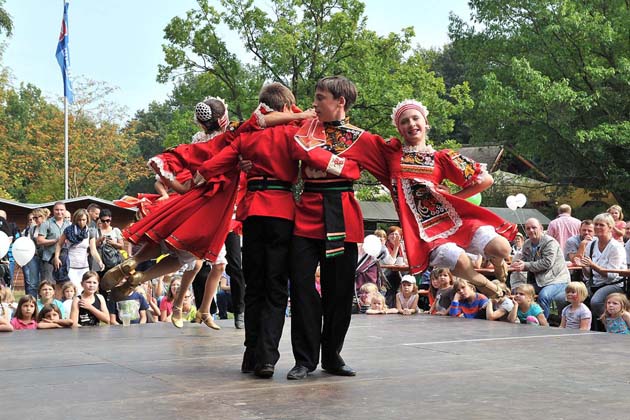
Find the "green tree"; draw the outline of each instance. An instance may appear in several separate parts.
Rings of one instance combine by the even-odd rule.
[[[12,36],[13,26],[13,22],[10,15],[3,6],[4,6],[6,0],[0,0],[0,32],[4,31],[8,36]]]
[[[474,23],[468,24],[453,15],[450,28],[454,56],[463,62],[464,76],[471,84],[475,107],[467,116],[476,143],[498,142],[510,146],[533,161],[555,182],[586,187],[604,187],[614,192],[621,203],[630,205],[629,161],[624,154],[630,142],[630,44],[628,36],[628,23],[630,19],[630,4],[623,0],[601,0],[586,2],[575,0],[474,0],[470,2]]]
[[[468,86],[464,83],[446,88],[443,79],[432,72],[421,51],[412,49],[413,28],[402,28],[400,32],[381,36],[367,29],[363,3],[356,0],[273,0],[263,9],[255,5],[253,0],[220,0],[221,8],[210,7],[208,0],[198,0],[198,9],[189,11],[185,18],[174,17],[165,30],[165,65],[159,68],[159,80],[163,81],[184,75],[197,86],[202,83],[224,97],[237,119],[247,117],[255,105],[258,92],[264,81],[280,81],[291,89],[302,107],[310,106],[315,84],[322,77],[341,73],[355,82],[359,91],[359,98],[350,115],[354,124],[385,136],[397,134],[390,121],[391,110],[396,103],[407,98],[421,99],[431,109],[432,137],[436,143],[441,143],[449,139],[454,126],[453,116],[472,106]],[[241,57],[236,55],[219,36],[217,28],[224,23],[240,37],[253,63],[244,65]],[[192,83],[181,83],[176,90],[176,97],[189,100]],[[180,133],[184,126],[178,123],[173,132]],[[367,191],[365,195],[374,195],[375,191]],[[190,77],[200,73],[205,77]]]

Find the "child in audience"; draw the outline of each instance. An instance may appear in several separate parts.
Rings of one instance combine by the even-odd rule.
[[[486,320],[492,320],[510,322],[508,318],[515,305],[509,294],[509,288],[505,284],[496,280],[494,281],[503,292],[503,296],[499,298],[490,299],[490,303],[486,307]]]
[[[61,319],[61,311],[57,305],[51,304],[45,304],[39,312],[37,319],[37,329],[71,328],[74,324],[73,321],[69,319]]]
[[[364,312],[371,307],[371,302],[374,296],[381,295],[379,291],[378,286],[374,283],[369,282],[362,285],[359,290],[358,303],[360,312]]]
[[[386,306],[385,297],[379,293],[373,296],[371,300],[371,304],[370,309],[366,310],[366,314],[374,314],[372,315],[380,314],[384,314],[399,313],[395,308],[390,309]]]
[[[133,324],[145,324],[147,321],[147,311],[149,307],[148,303],[144,296],[141,294],[134,288],[129,291],[127,296],[120,301],[136,300],[139,304],[137,313],[132,315],[130,323]],[[120,325],[122,322],[118,315],[118,309],[117,302],[113,300],[108,302],[108,308],[110,315],[110,325]]]
[[[54,304],[59,308],[64,319],[68,317],[63,308],[63,303],[55,298],[55,291],[53,283],[47,280],[43,280],[40,284],[38,288],[38,292],[39,298],[36,303],[39,311],[47,304]]]
[[[192,292],[190,288],[185,292],[184,299],[182,306],[182,313],[184,321],[193,322],[196,317],[197,310],[196,306],[192,303],[193,299]]]
[[[415,314],[418,310],[418,289],[415,278],[411,275],[404,275],[401,280],[400,290],[396,296],[396,307],[398,314],[407,315]]]
[[[11,324],[11,317],[12,311],[8,305],[4,301],[4,294],[0,292],[0,332],[10,332],[14,330]]]
[[[462,278],[457,278],[453,285],[453,289],[455,292],[449,310],[449,315],[454,317],[475,318],[483,318],[485,315],[485,307],[489,302],[487,297],[480,293],[476,292],[475,287],[466,280]]]
[[[630,304],[625,294],[621,293],[612,293],[607,296],[605,305],[606,309],[600,319],[604,323],[607,332],[621,334],[630,334],[630,313],[628,312]]]
[[[160,311],[160,316],[159,320],[163,322],[170,322],[173,309],[173,302],[178,292],[181,285],[181,279],[174,277],[171,282],[169,286],[168,292],[165,298],[161,300],[159,307]]]
[[[565,289],[566,300],[571,304],[562,309],[562,317],[560,325],[560,328],[567,328],[583,330],[590,330],[591,326],[592,316],[590,309],[583,303],[588,296],[588,290],[583,282],[570,282]]]
[[[515,306],[511,312],[509,318],[510,322],[517,322],[516,320],[523,324],[533,324],[537,325],[548,326],[548,323],[540,306],[534,302],[535,292],[534,287],[529,284],[521,284],[515,288],[514,298]]]
[[[82,277],[81,285],[84,291],[77,297],[73,298],[72,303],[70,317],[74,325],[85,326],[97,326],[102,322],[106,324],[110,324],[110,316],[106,302],[103,296],[97,293],[99,289],[99,277],[97,273],[93,271],[87,271]]]
[[[432,271],[430,276],[431,282],[430,293],[432,288],[434,289],[433,296],[433,302],[429,310],[430,314],[437,315],[448,315],[454,293],[452,285],[454,280],[449,268],[437,268]]]
[[[62,287],[62,303],[63,307],[62,308],[64,313],[69,314],[71,313],[72,306],[73,300],[76,295],[77,291],[76,290],[76,286],[71,282],[65,282]]]
[[[25,295],[18,301],[18,305],[15,311],[14,317],[11,320],[11,324],[14,330],[24,330],[37,329],[37,324],[36,320],[38,311],[36,299],[30,295]]]
[[[0,313],[4,313],[7,315],[7,319],[10,320],[12,317],[17,307],[17,304],[14,297],[10,287],[2,285],[0,285]]]

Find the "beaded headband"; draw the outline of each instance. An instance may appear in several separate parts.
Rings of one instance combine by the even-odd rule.
[[[427,117],[429,113],[426,107],[422,103],[412,99],[408,99],[397,104],[397,106],[393,108],[393,112],[391,116],[393,125],[398,128],[400,118],[402,113],[410,109],[415,109],[419,111],[423,116],[428,125]]]

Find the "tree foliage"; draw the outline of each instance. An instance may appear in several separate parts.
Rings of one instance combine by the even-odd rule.
[[[471,84],[475,108],[465,116],[471,127],[473,140],[478,143],[501,143],[512,147],[533,161],[555,182],[590,187],[603,187],[615,192],[619,202],[630,204],[630,164],[624,153],[630,142],[630,39],[627,32],[630,19],[630,4],[623,0],[599,0],[587,2],[575,0],[474,0],[470,2],[474,21],[471,25],[456,17],[451,17],[452,57],[459,63],[463,78]]]
[[[3,99],[0,103],[0,125],[5,146],[0,153],[0,179],[4,188],[10,197],[19,201],[36,202],[53,201],[64,197],[64,115],[61,109],[44,98],[38,88],[30,84],[22,85],[16,89],[3,82],[0,91]],[[77,100],[69,116],[69,197],[91,195],[106,198],[117,198],[123,193],[128,182],[136,178],[142,163],[138,156],[134,139],[122,133],[117,124],[97,116],[114,115],[116,110],[90,106],[107,94],[101,84],[88,81],[75,84]]]

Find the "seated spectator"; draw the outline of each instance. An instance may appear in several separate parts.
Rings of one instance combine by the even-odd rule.
[[[217,292],[216,299],[218,309],[219,319],[228,319],[228,312],[232,312],[231,303],[231,293],[230,280],[228,275],[224,272],[221,277],[219,284],[219,288]],[[315,278],[317,288],[318,271],[316,271]]]
[[[40,284],[38,290],[39,298],[37,301],[38,312],[42,309],[44,305],[49,304],[53,304],[57,306],[60,310],[62,315],[62,319],[67,319],[69,315],[64,310],[63,303],[55,298],[55,290],[52,282],[47,280],[43,280]]]
[[[538,301],[547,319],[549,315],[552,302],[556,302],[557,307],[562,307],[565,303],[564,289],[570,280],[570,275],[565,262],[562,251],[557,241],[543,232],[542,226],[536,218],[530,218],[525,222],[525,227],[528,237],[523,246],[522,259],[512,263],[511,268],[517,272],[528,272],[528,283],[533,284],[538,295]]]
[[[537,325],[548,326],[548,323],[541,306],[534,302],[535,295],[535,291],[533,286],[529,284],[525,284],[516,287],[513,300],[514,300],[515,305],[508,318],[510,322],[519,322],[522,324],[533,324]]]
[[[74,324],[80,326],[97,326],[102,322],[106,324],[110,324],[110,316],[106,302],[103,296],[97,293],[99,289],[99,277],[97,273],[93,271],[89,271],[83,275],[81,284],[83,288],[83,292],[77,297],[73,297],[70,318]]]
[[[588,291],[585,284],[582,282],[570,282],[565,289],[566,298],[570,305],[566,306],[562,311],[562,317],[560,325],[560,328],[566,328],[584,330],[590,330],[591,328],[592,315],[590,309],[583,303],[588,296]]]
[[[14,317],[11,320],[11,324],[14,330],[24,330],[37,329],[37,317],[38,311],[36,299],[30,295],[25,295],[18,301],[18,305],[15,311]]]
[[[131,289],[126,297],[119,301],[112,300],[108,302],[108,308],[110,315],[110,324],[115,325],[119,325],[123,322],[120,320],[117,303],[127,301],[136,301],[138,304],[138,309],[136,313],[132,314],[131,319],[131,324],[145,324],[147,321],[147,311],[149,307],[147,300],[135,289]]]
[[[475,318],[485,318],[485,308],[489,301],[485,295],[476,292],[475,287],[466,280],[461,278],[457,278],[454,283],[453,288],[455,292],[449,310],[449,315],[454,317]]]
[[[604,312],[605,307],[604,303],[607,296],[611,293],[618,292],[623,293],[623,278],[616,272],[606,272],[611,269],[626,269],[626,255],[622,243],[613,239],[612,231],[614,226],[614,220],[610,214],[603,213],[594,217],[594,233],[595,237],[585,251],[585,255],[581,259],[581,264],[584,268],[583,273],[590,286],[591,297],[590,306],[595,319],[599,318]],[[595,328],[601,329],[599,325],[594,325]]]
[[[3,298],[3,294],[0,292],[0,332],[11,332],[14,330],[11,324],[11,317],[12,311],[9,306],[4,304]]]
[[[9,320],[11,319],[17,307],[17,304],[14,297],[10,287],[6,286],[0,282],[0,312],[7,314]]]
[[[365,283],[360,287],[358,294],[358,300],[357,304],[360,313],[365,313],[371,306],[371,302],[374,296],[381,295],[377,286],[373,283]]]
[[[593,222],[591,219],[587,219],[582,221],[579,234],[571,237],[566,241],[564,251],[565,261],[568,261],[578,265],[580,264],[579,258],[583,255],[586,247],[592,240],[594,236],[594,229]]]
[[[184,299],[182,307],[182,316],[184,321],[191,322],[195,320],[197,312],[197,307],[193,304],[192,293],[189,287],[184,295]]]
[[[610,293],[606,299],[606,310],[600,319],[604,324],[607,332],[621,334],[630,334],[630,313],[628,312],[630,308],[630,303],[624,293]]]
[[[173,277],[170,284],[166,297],[161,300],[160,305],[160,321],[165,322],[170,322],[173,309],[173,302],[178,292],[181,285],[181,278]]]
[[[68,319],[62,319],[60,308],[53,304],[45,304],[41,310],[38,314],[37,321],[37,329],[45,329],[68,328],[72,327],[74,325],[72,320]]]
[[[507,286],[502,283],[498,282],[498,285],[504,289],[504,293],[503,297],[490,299],[490,303],[486,307],[486,319],[493,321],[501,321],[510,322],[509,315],[513,310],[515,305],[509,294],[509,289],[508,291]]]
[[[366,314],[373,315],[387,314],[398,313],[396,309],[392,308],[388,308],[385,302],[385,297],[379,293],[379,294],[374,296],[371,300],[371,304],[370,309],[366,310]]]
[[[158,322],[161,314],[161,311],[159,307],[157,296],[161,282],[154,279],[151,281],[147,281],[141,285],[143,290],[142,295],[147,301],[149,305],[149,309],[147,312],[147,322],[150,323]],[[160,297],[164,300],[164,295]],[[172,313],[171,315],[171,321],[172,319]]]
[[[453,286],[453,276],[448,268],[436,268],[430,273],[431,285],[430,290],[430,296],[433,288],[434,292],[434,297],[433,302],[429,310],[430,314],[437,315],[448,315],[454,293]]]
[[[400,290],[396,296],[396,308],[399,314],[406,315],[414,314],[418,312],[418,289],[415,278],[411,275],[404,275],[401,280]]]
[[[406,258],[404,252],[404,246],[402,238],[402,229],[397,226],[390,226],[387,231],[387,239],[385,245],[387,249],[387,253],[388,257],[385,258],[386,264],[401,266],[407,265]],[[400,285],[401,277],[401,272],[399,271],[385,269],[383,273],[389,284],[386,294],[386,301],[389,306],[395,306],[395,296]]]
[[[73,299],[77,294],[76,286],[71,282],[65,282],[62,287],[61,295],[62,299],[61,298],[64,313],[69,314],[71,313]]]

